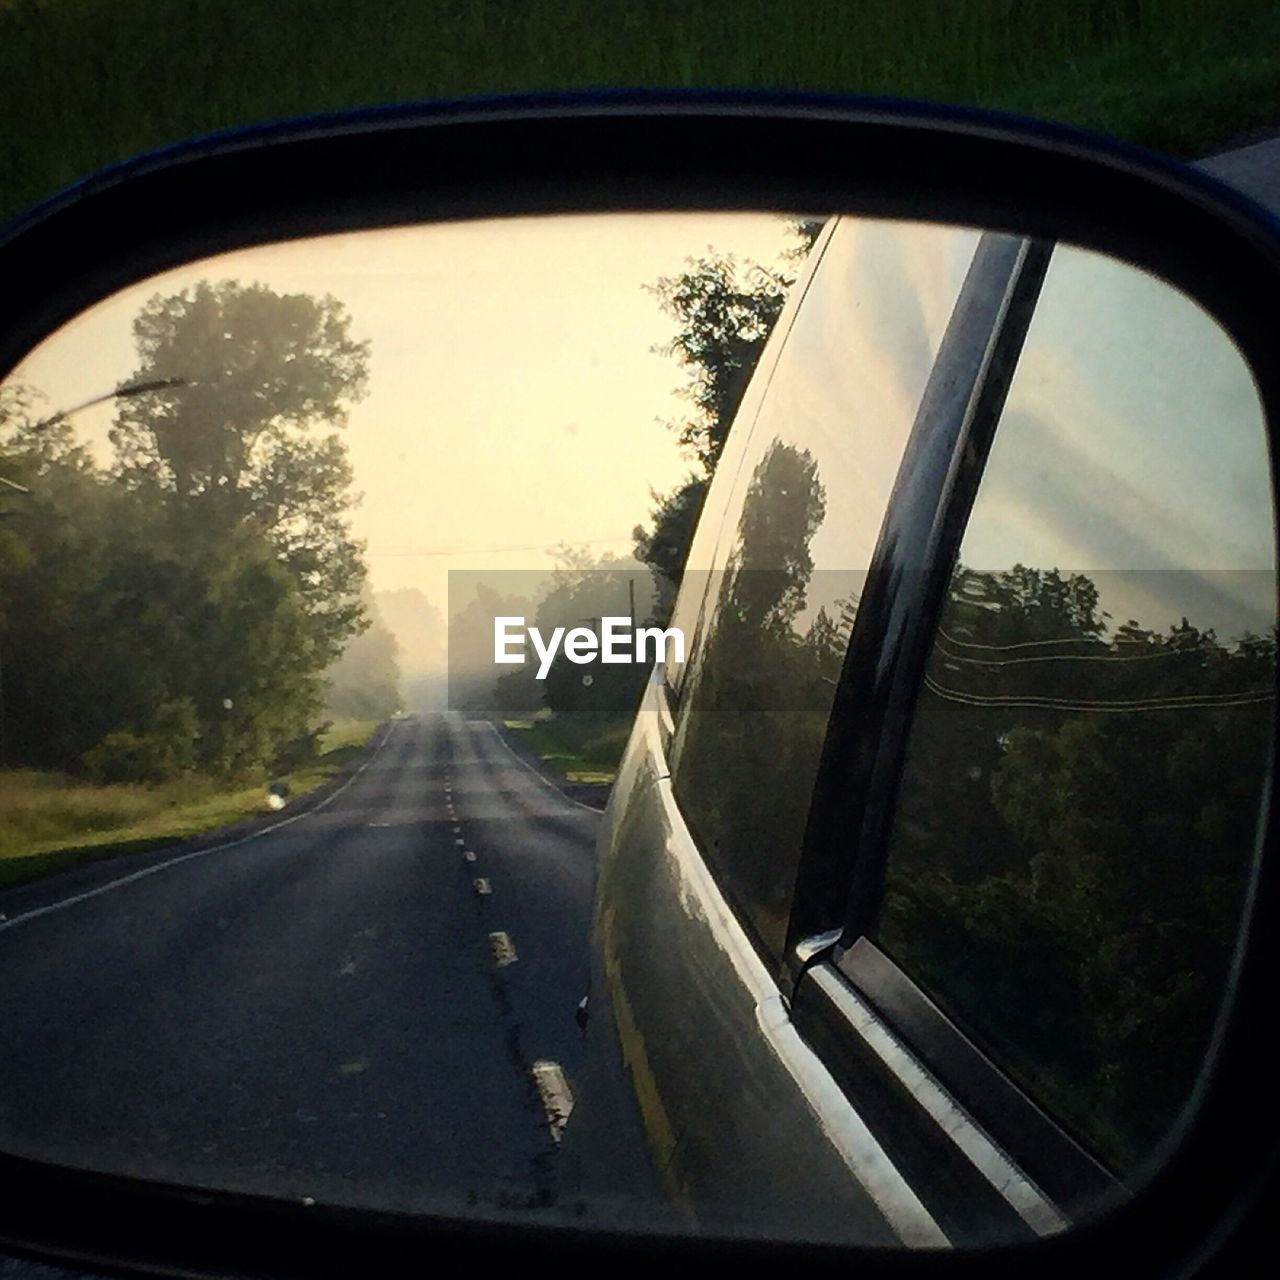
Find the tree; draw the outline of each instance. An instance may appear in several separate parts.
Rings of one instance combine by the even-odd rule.
[[[601,636],[603,617],[630,617],[633,598],[638,626],[647,617],[651,606],[650,576],[639,562],[606,553],[597,560],[584,548],[559,547],[556,552],[557,563],[549,589],[538,603],[535,622],[544,636],[558,628],[589,627]],[[553,661],[540,692],[545,705],[558,716],[630,725],[649,675],[650,663],[603,663],[599,656],[584,664],[570,662],[562,649]]]
[[[675,356],[689,377],[681,394],[693,404],[693,412],[684,421],[671,423],[683,448],[710,475],[721,452],[727,432],[760,353],[780,312],[794,277],[749,261],[741,269],[733,255],[712,253],[687,259],[687,271],[660,279],[650,287],[662,310],[681,325],[662,353]]]
[[[676,335],[659,353],[675,356],[688,377],[681,394],[693,405],[689,416],[669,424],[696,468],[683,483],[667,495],[655,494],[652,533],[639,526],[633,532],[637,557],[650,566],[658,579],[677,586],[707,489],[742,397],[795,278],[789,267],[769,269],[751,261],[739,264],[733,255],[709,250],[706,255],[687,258],[685,272],[661,278],[649,287],[664,312],[678,324]],[[786,256],[792,264],[803,261],[822,227],[822,221],[807,219],[791,223],[797,242]]]
[[[117,453],[111,471],[100,470],[62,417],[35,419],[35,397],[9,388],[0,404],[0,472],[33,491],[9,512],[0,531],[0,642],[6,658],[6,734],[16,761],[87,773],[101,780],[151,781],[191,768],[226,777],[274,768],[311,730],[325,698],[325,671],[364,624],[362,550],[349,533],[351,468],[338,433],[350,404],[364,393],[368,345],[351,340],[346,312],[334,299],[278,295],[262,286],[203,282],[174,296],[151,298],[134,323],[141,367],[127,382],[152,388],[121,399],[111,436]]]
[[[26,393],[8,395],[0,409],[0,451],[4,474],[30,491],[22,500],[7,503],[0,529],[0,644],[5,660],[5,732],[11,761],[66,766],[112,728],[123,728],[117,713],[148,680],[151,668],[126,655],[117,680],[106,679],[105,669],[114,659],[112,579],[139,525],[140,513],[133,502],[114,504],[87,456],[72,444],[67,423],[55,419],[45,431],[35,426],[35,397]],[[136,609],[128,620],[132,631],[147,626],[147,617]]]
[[[399,645],[380,612],[372,594],[367,592],[363,604],[370,622],[368,628],[351,640],[326,675],[328,686],[325,709],[334,714],[359,719],[386,719],[401,708]]]
[[[376,593],[375,600],[378,610],[397,643],[402,695],[405,705],[412,710],[442,709],[447,703],[447,675],[445,653],[446,627],[442,612],[417,588],[400,588]]]
[[[678,585],[707,492],[709,476],[692,476],[667,495],[651,493],[656,505],[650,513],[653,521],[652,532],[639,525],[635,526],[632,535],[637,559],[649,565],[658,584]],[[674,596],[668,589],[663,596]]]
[[[153,295],[133,324],[140,364],[126,382],[168,384],[121,401],[111,435],[117,456],[116,475],[129,488],[153,491],[189,515],[188,536],[225,534],[240,524],[252,524],[270,541],[298,584],[315,641],[328,662],[338,657],[344,642],[361,628],[364,566],[345,517],[354,503],[351,468],[338,431],[346,425],[349,406],[365,396],[369,344],[351,338],[347,310],[332,296],[280,295],[264,285],[203,281],[172,296]],[[334,429],[319,437],[312,433],[323,426]]]
[[[499,673],[507,670],[494,664],[494,619],[500,616],[527,617],[533,612],[533,600],[493,586],[478,575],[470,584],[474,590],[466,604],[460,607],[451,585],[450,604],[453,609],[448,620],[448,676],[447,703],[449,707],[485,715],[494,709]],[[465,588],[460,586],[457,592],[459,597],[465,594]]]
[[[682,740],[677,786],[684,813],[702,849],[733,852],[722,868],[737,900],[775,954],[782,944],[792,895],[795,863],[790,854],[800,849],[811,797],[793,779],[816,775],[843,650],[833,640],[835,626],[824,609],[808,620],[805,613],[814,566],[810,545],[826,514],[827,498],[812,453],[775,440],[751,474],[725,570],[706,599],[700,654],[681,687]]]
[[[90,469],[61,462],[41,469],[33,480],[34,496],[6,523],[20,554],[6,556],[0,570],[7,718],[13,757],[27,764],[71,770],[85,769],[100,780],[151,781],[190,766],[218,774],[239,774],[270,764],[280,747],[303,731],[319,709],[325,646],[317,645],[296,579],[268,541],[252,526],[190,540],[182,513],[157,505],[149,493],[124,488]]]
[[[1226,984],[1252,865],[1274,713],[1275,637],[1248,636],[1229,646],[1182,618],[1162,632],[1131,620],[1109,631],[1095,582],[1083,575],[1017,565],[997,574],[956,567],[912,728],[887,865],[886,896],[875,939],[996,1056],[1014,1051],[1010,1065],[1034,1094],[1120,1171],[1129,1168],[1159,1141],[1192,1091]]]

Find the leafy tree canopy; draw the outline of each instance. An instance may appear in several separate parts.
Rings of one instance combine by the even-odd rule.
[[[5,659],[4,738],[12,762],[84,772],[103,781],[150,781],[192,768],[226,776],[273,768],[311,731],[326,694],[325,672],[366,623],[363,550],[349,532],[352,472],[339,431],[367,384],[368,344],[351,338],[347,313],[335,299],[277,294],[261,285],[203,281],[179,293],[150,299],[134,322],[139,368],[121,385],[160,384],[119,400],[113,429],[114,465],[100,469],[64,417],[42,415],[34,392],[11,384],[0,397],[0,474],[31,493],[4,505],[0,526],[0,641]],[[372,700],[382,707],[392,695],[383,687]],[[380,652],[380,680],[394,670]]]
[[[771,268],[710,249],[703,255],[687,258],[685,271],[659,278],[649,289],[666,315],[677,323],[676,335],[657,353],[675,357],[687,376],[681,395],[692,405],[688,415],[669,424],[696,470],[670,494],[654,494],[651,532],[638,525],[633,535],[637,554],[665,584],[677,585],[706,492],[747,385],[796,277],[790,266],[802,262],[822,228],[822,220],[804,219],[791,223],[796,242],[782,266]]]
[[[363,558],[348,529],[347,514],[356,501],[347,451],[337,431],[346,425],[349,407],[366,395],[369,344],[351,338],[347,310],[332,296],[281,295],[264,285],[203,281],[172,296],[153,295],[133,323],[140,364],[123,385],[162,383],[155,390],[121,399],[112,431],[117,477],[131,489],[148,489],[195,516],[187,535],[196,538],[198,528],[221,533],[248,521],[270,540],[294,575],[320,643],[331,661],[362,622]]]

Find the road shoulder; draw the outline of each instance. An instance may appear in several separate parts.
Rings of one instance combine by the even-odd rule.
[[[39,908],[49,902],[91,890],[112,880],[161,864],[180,856],[206,851],[226,844],[239,843],[309,813],[323,805],[373,759],[393,730],[394,722],[388,721],[379,726],[370,736],[364,748],[320,784],[278,811],[266,812],[241,821],[180,839],[140,849],[105,846],[103,855],[69,867],[60,868],[0,886],[0,923]]]
[[[535,752],[521,739],[519,734],[513,732],[499,719],[489,719],[489,723],[502,741],[516,757],[533,769],[550,785],[574,802],[601,811],[605,809],[613,783],[580,783],[567,781],[546,761]]]

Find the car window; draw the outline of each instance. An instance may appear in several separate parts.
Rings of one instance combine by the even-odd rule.
[[[694,550],[712,557],[686,568],[684,591],[706,591],[704,616],[687,667],[671,759],[675,794],[698,845],[717,870],[727,894],[768,952],[780,955],[810,797],[837,677],[876,540],[917,406],[979,237],[974,231],[862,220],[840,223],[832,234],[772,373],[748,440],[736,457],[725,523],[717,539],[701,539]]]
[[[1205,1060],[1228,977],[1254,862],[1269,750],[1275,676],[1276,594],[1272,500],[1263,413],[1247,366],[1222,330],[1190,301],[1150,276],[1083,251],[1060,247],[1052,261],[956,562],[911,729],[887,863],[883,906],[870,936],[1017,1084],[1115,1172],[1127,1175],[1171,1130]]]

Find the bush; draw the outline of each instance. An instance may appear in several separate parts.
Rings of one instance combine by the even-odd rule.
[[[83,766],[90,779],[100,784],[161,782],[175,777],[193,767],[199,724],[195,709],[190,700],[183,699],[160,704],[146,730],[127,729],[110,732],[81,758]]]
[[[333,721],[327,721],[317,726],[304,731],[282,745],[276,753],[272,763],[271,772],[278,774],[292,772],[315,763],[320,758],[323,737],[333,726]]]

